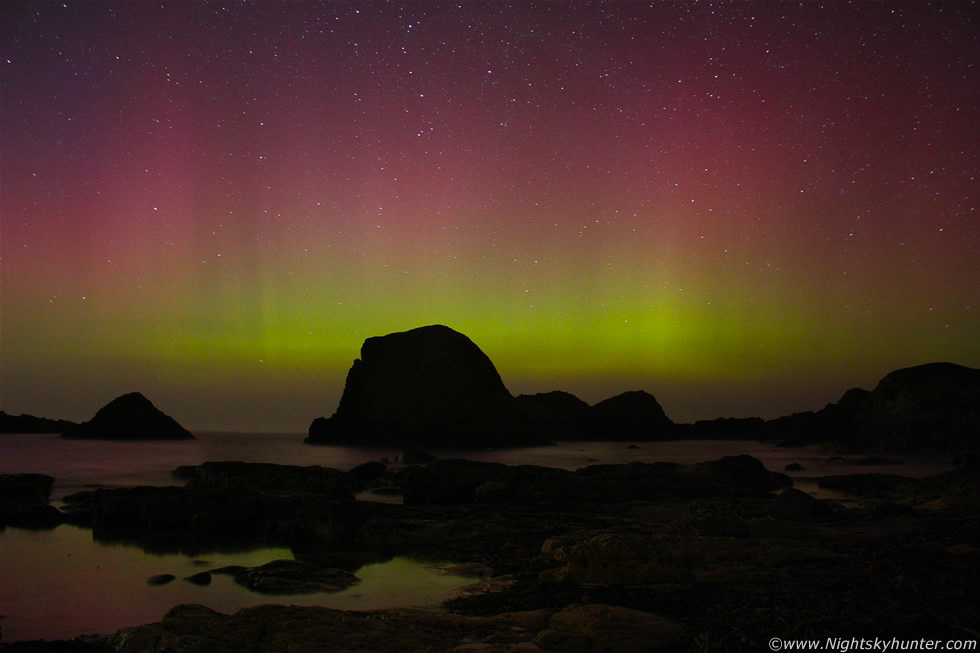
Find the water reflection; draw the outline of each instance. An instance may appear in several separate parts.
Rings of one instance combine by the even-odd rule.
[[[195,555],[148,551],[121,541],[103,542],[95,541],[90,530],[64,525],[48,531],[32,531],[10,528],[0,533],[0,603],[4,617],[2,623],[3,642],[27,639],[62,639],[84,634],[107,634],[124,627],[159,621],[170,608],[180,603],[199,603],[224,613],[270,602],[270,597],[257,594],[235,583],[231,577],[215,573],[211,585],[201,586],[182,580],[197,573],[230,565],[254,567],[279,559],[295,559],[289,548],[273,547],[244,551],[198,551]],[[339,609],[368,610],[398,607],[433,607],[473,580],[441,573],[438,566],[403,558],[363,565],[354,572],[362,582],[340,593],[281,596],[274,601],[299,605],[316,605]],[[173,574],[177,580],[160,586],[147,585],[148,578],[161,574]]]

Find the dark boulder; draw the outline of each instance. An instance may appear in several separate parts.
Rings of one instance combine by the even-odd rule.
[[[48,475],[28,473],[14,473],[12,474],[0,474],[0,528],[7,525],[29,528],[45,528],[52,527],[60,522],[60,512],[55,508],[48,505],[49,495],[55,479]]]
[[[423,446],[461,449],[479,447],[536,445],[544,442],[543,438],[536,436],[513,396],[508,392],[492,362],[468,337],[447,327],[436,325],[366,339],[361,349],[361,358],[354,361],[348,373],[343,394],[336,412],[329,419],[317,418],[311,425],[306,442],[312,444],[337,444]]]
[[[260,566],[251,568],[235,566],[213,570],[213,573],[230,573],[236,582],[258,593],[281,595],[323,592],[338,592],[361,582],[354,574],[341,569],[323,568],[304,562],[293,560],[276,560]]]
[[[350,470],[350,474],[361,483],[373,481],[383,476],[387,471],[387,465],[381,462],[375,461],[370,461],[354,467]]]
[[[268,463],[248,463],[237,461],[217,462],[206,462],[200,465],[178,467],[173,473],[175,477],[187,480],[189,488],[199,488],[222,492],[240,490],[247,490],[278,494],[316,494],[339,500],[349,500],[353,493],[364,490],[356,475],[315,465],[306,467]]]
[[[800,490],[793,488],[786,488],[776,497],[772,501],[769,506],[768,511],[771,516],[780,519],[798,521],[807,521],[829,517],[833,512],[832,507],[823,501],[819,500]]]
[[[572,394],[560,390],[530,395],[522,394],[517,397],[517,402],[523,412],[531,422],[538,433],[549,439],[560,440],[589,440],[596,437],[596,425],[592,410],[588,404]]]
[[[841,491],[860,496],[879,498],[889,497],[901,486],[911,483],[910,479],[899,475],[870,473],[868,474],[852,474],[827,476],[820,479],[818,483],[818,488]]]
[[[726,456],[718,460],[689,465],[682,469],[685,475],[702,477],[705,485],[726,486],[754,493],[765,493],[778,489],[793,486],[790,477],[784,474],[767,470],[761,461],[749,455],[744,454],[735,456]]]
[[[61,437],[76,439],[138,440],[171,440],[194,439],[194,436],[171,417],[162,412],[140,393],[135,392],[118,397],[99,410],[92,419],[64,431]]]
[[[673,434],[673,423],[666,415],[662,407],[654,396],[644,391],[629,391],[600,402],[591,407],[596,430],[595,439],[607,441],[626,440],[659,440],[670,439]]]
[[[0,502],[12,502],[28,504],[47,503],[55,478],[48,475],[32,473],[12,473],[10,474],[0,474]]]
[[[53,506],[45,504],[37,505],[11,512],[5,515],[0,516],[0,526],[5,525],[31,530],[43,530],[52,529],[63,523],[63,514]]]
[[[205,571],[191,575],[183,579],[186,581],[196,585],[203,586],[209,585],[212,581],[212,573]]]

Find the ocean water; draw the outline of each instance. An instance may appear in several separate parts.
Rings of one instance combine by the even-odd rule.
[[[293,559],[292,552],[282,548],[211,552],[197,556],[152,553],[135,544],[96,542],[89,530],[65,525],[44,532],[10,528],[0,532],[0,641],[69,638],[81,634],[110,633],[124,627],[158,621],[172,605],[199,602],[223,613],[270,602],[361,610],[400,607],[432,608],[473,580],[445,574],[438,562],[400,559],[365,566],[355,572],[363,581],[345,592],[278,597],[257,594],[235,584],[228,576],[214,575],[211,585],[202,587],[180,580],[197,572],[229,565],[255,566],[277,559]],[[301,434],[256,434],[200,433],[194,441],[150,442],[119,442],[68,440],[45,434],[0,434],[0,473],[30,472],[47,474],[56,478],[52,499],[56,506],[65,495],[91,487],[180,484],[170,474],[177,466],[224,460],[322,466],[346,470],[369,460],[395,459],[398,449],[306,446]],[[817,496],[848,501],[850,497],[825,493],[816,488],[816,479],[823,475],[869,471],[920,477],[952,469],[948,457],[881,455],[905,462],[867,467],[854,465],[854,459],[835,460],[816,447],[786,448],[750,441],[683,441],[639,444],[631,449],[628,442],[580,442],[522,449],[433,453],[508,464],[533,464],[573,470],[593,464],[661,461],[692,463],[745,453],[758,457],[772,471],[782,471],[788,463],[800,463],[804,471],[790,473],[795,486]],[[146,581],[151,575],[170,573],[178,579],[164,586],[149,586]]]

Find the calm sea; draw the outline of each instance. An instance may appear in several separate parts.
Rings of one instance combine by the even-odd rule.
[[[230,565],[256,566],[277,559],[293,559],[289,549],[266,548],[242,552],[215,552],[193,558],[185,555],[150,553],[135,545],[94,542],[90,530],[65,525],[44,532],[10,528],[0,532],[0,641],[70,638],[80,634],[111,633],[120,628],[158,621],[172,605],[197,602],[223,612],[271,602],[367,610],[392,607],[433,607],[471,581],[443,573],[438,564],[400,558],[384,563],[368,565],[355,572],[363,582],[341,593],[280,597],[255,594],[222,575],[215,575],[211,585],[203,587],[179,580],[200,571]],[[194,441],[152,442],[118,442],[66,440],[47,434],[0,434],[0,473],[28,472],[48,474],[56,478],[52,498],[55,504],[68,494],[91,487],[177,484],[170,474],[177,466],[227,460],[322,466],[346,470],[364,462],[385,457],[393,460],[399,450],[304,445],[300,434],[256,434],[200,433]],[[668,461],[689,464],[747,452],[763,461],[770,470],[781,472],[788,463],[799,463],[805,471],[790,473],[796,486],[817,496],[848,499],[817,491],[815,479],[823,475],[871,471],[921,477],[951,469],[948,457],[904,457],[904,463],[861,468],[844,461],[828,461],[829,454],[814,447],[784,448],[748,441],[695,441],[639,444],[639,448],[628,448],[629,443],[560,443],[556,446],[506,450],[483,450],[443,454],[508,464],[533,464],[574,470],[591,464]],[[148,586],[147,577],[165,573],[176,575],[178,580],[163,586]]]

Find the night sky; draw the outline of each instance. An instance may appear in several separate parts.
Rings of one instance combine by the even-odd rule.
[[[439,322],[465,333],[491,357],[512,394],[566,389],[591,403],[630,389],[653,392],[674,421],[749,415],[768,417],[821,407],[854,385],[869,388],[892,369],[941,360],[980,367],[980,231],[977,226],[979,10],[972,2],[231,2],[3,2],[0,6],[0,242],[2,246],[0,407],[9,412],[85,421],[113,397],[137,389],[190,429],[305,430],[312,418],[332,414],[363,338]]]

